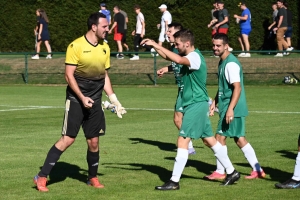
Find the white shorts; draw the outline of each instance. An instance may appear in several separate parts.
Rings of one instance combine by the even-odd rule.
[[[161,29],[160,35],[159,36],[159,40],[160,42],[164,42],[166,39],[168,43],[169,41],[169,40],[165,33],[165,29]]]

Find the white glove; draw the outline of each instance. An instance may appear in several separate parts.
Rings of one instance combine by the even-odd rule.
[[[109,97],[109,99],[112,105],[113,104],[115,107],[115,112],[119,118],[122,118],[122,115],[127,113],[124,107],[123,108],[121,104],[118,100],[115,94],[111,94]]]

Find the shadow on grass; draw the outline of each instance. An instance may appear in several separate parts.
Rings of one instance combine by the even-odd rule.
[[[290,152],[292,151],[282,150],[278,150],[280,151],[275,151],[276,153],[280,153],[282,157],[283,157],[295,160],[297,156],[297,155],[298,151],[295,150],[295,152],[297,152],[297,153]]]
[[[64,162],[57,162],[49,175],[49,180],[46,185],[50,185],[59,182],[63,181],[67,178],[71,178],[79,181],[85,183],[87,182],[87,177],[88,171],[85,169],[83,169],[76,165],[71,164]],[[99,173],[96,175],[101,176],[104,174],[99,174]],[[40,169],[42,168],[41,166]]]
[[[162,167],[155,165],[142,164],[134,163],[105,163],[101,165],[108,167],[106,168],[112,168],[125,170],[138,171],[147,171],[156,175],[157,175],[162,182],[166,182],[166,181],[170,180],[170,179],[172,175],[172,171],[170,171]],[[184,175],[184,174],[180,177],[185,178],[200,179],[197,177]],[[120,165],[118,166],[112,166],[114,165]]]
[[[191,159],[193,155],[190,155],[185,167],[193,167],[197,169],[197,171],[201,172],[205,174],[206,175],[204,176],[209,175],[214,171],[215,171],[216,167],[216,165],[209,164],[201,161],[199,160],[197,160]],[[167,157],[164,159],[169,160],[173,160],[176,158],[172,157]],[[204,180],[208,180],[203,177],[202,179]],[[212,182],[212,180],[210,180],[208,181]]]
[[[136,144],[140,143],[156,146],[161,150],[166,151],[175,152],[177,151],[177,147],[175,143],[174,141],[174,143],[170,143],[158,141],[148,140],[141,138],[129,138],[129,140],[133,141],[132,144]],[[204,147],[194,146],[194,148],[202,148]]]
[[[279,169],[274,169],[276,168],[262,166],[263,169],[267,176],[271,177],[269,178],[265,178],[264,180],[280,182],[286,181],[288,179],[292,177],[292,173],[286,172]],[[234,163],[234,165],[236,165],[244,167],[249,168],[249,164],[247,163]],[[250,170],[249,172],[252,170],[250,169],[248,170]],[[247,174],[248,175],[251,173]]]
[[[166,151],[175,152],[177,149],[177,145],[176,147],[175,143],[160,142],[160,141],[147,140],[142,138],[129,138],[129,140],[133,141],[132,144],[136,144],[140,143],[156,146],[160,149],[164,151]]]

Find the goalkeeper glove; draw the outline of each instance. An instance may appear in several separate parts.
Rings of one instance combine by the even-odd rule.
[[[118,100],[115,94],[111,94],[109,97],[109,99],[112,105],[113,104],[115,107],[115,112],[119,118],[122,118],[122,115],[127,113],[124,107],[123,108],[121,104]]]

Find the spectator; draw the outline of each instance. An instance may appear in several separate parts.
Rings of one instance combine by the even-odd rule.
[[[141,9],[139,5],[135,5],[134,8],[135,11],[137,15],[136,18],[136,28],[132,33],[132,34],[134,37],[134,51],[137,52],[139,51],[139,45],[141,41],[145,34],[145,21],[144,16],[141,11]],[[139,58],[138,53],[134,53],[136,54],[129,60],[139,60]]]
[[[163,45],[161,44],[165,41],[168,28],[168,26],[171,22],[172,24],[172,17],[170,13],[167,9],[167,6],[164,4],[163,4],[159,7],[158,7],[163,14],[162,13],[161,22],[160,24],[157,24],[157,27],[161,29],[160,35],[159,36],[159,40],[158,44],[161,46]]]
[[[215,3],[213,5],[214,8],[211,11],[211,15],[212,19],[208,25],[208,28],[212,28],[212,37],[216,34],[217,30],[215,26],[214,26],[218,21],[218,5],[216,0]]]
[[[250,49],[249,36],[252,29],[251,26],[251,15],[250,11],[246,6],[245,2],[243,1],[241,2],[240,2],[238,6],[241,8],[242,12],[241,16],[239,16],[235,14],[234,17],[240,25],[240,35],[238,38],[239,41],[241,46],[241,50],[244,51],[237,56],[239,57],[251,57],[251,54],[249,53]]]
[[[291,44],[291,38],[293,29],[292,26],[292,17],[293,19],[292,11],[288,8],[288,4],[285,0],[284,4],[285,10],[286,8],[287,16],[287,25],[288,23],[287,31],[285,33],[285,39],[288,45],[288,47],[292,49],[292,50],[294,49]]]
[[[217,33],[221,33],[228,34],[229,24],[229,15],[228,10],[224,8],[224,2],[220,0],[217,1],[218,11],[218,21],[216,25],[215,23],[216,31]],[[228,50],[231,51],[233,50],[230,46]]]
[[[272,21],[273,21],[268,27],[269,33],[266,44],[267,44],[268,50],[272,50],[276,49],[276,45],[274,41],[275,41],[276,35],[276,31],[274,31],[272,30],[276,27],[277,21],[276,23],[277,19],[278,10],[277,7],[277,2],[274,2],[272,5],[273,12],[272,17]],[[271,54],[270,52],[267,54]]]
[[[105,3],[101,3],[100,5],[100,9],[99,12],[104,14],[105,15],[109,25],[111,25],[111,14],[109,10],[107,10],[107,5]],[[107,43],[108,43],[107,36],[108,38],[108,32],[107,30],[104,41]]]
[[[292,49],[293,48],[289,48],[287,43],[284,39],[284,35],[287,30],[287,25],[288,27],[287,20],[287,14],[286,10],[283,5],[284,0],[277,0],[278,13],[277,18],[277,27],[274,28],[273,31],[276,31],[278,50],[281,51],[274,56],[277,57],[283,57],[283,52],[282,54],[283,48],[287,50],[287,51],[291,51]]]
[[[114,14],[115,12],[114,18],[114,22],[110,30],[109,29],[109,34],[113,33],[112,32],[113,29],[114,31],[114,40],[116,41],[118,49],[118,54],[116,55],[117,59],[124,59],[122,43],[122,39],[124,31],[125,24],[124,26],[125,21],[125,17],[120,12],[120,8],[117,6],[115,6],[113,10]]]
[[[121,41],[123,45],[126,49],[126,51],[129,51],[129,48],[126,42],[127,34],[127,26],[129,19],[128,21],[128,16],[126,12],[120,9],[120,13],[124,16],[125,20],[124,25],[124,29],[123,36]]]
[[[50,36],[48,28],[48,25],[49,21],[46,13],[45,10],[41,9],[37,9],[36,12],[38,19],[37,25],[35,29],[35,34],[37,39],[36,50],[36,54],[30,58],[33,59],[39,59],[40,47],[42,42],[44,42],[48,52],[46,59],[51,59],[52,57],[52,53],[50,43],[49,45]]]

